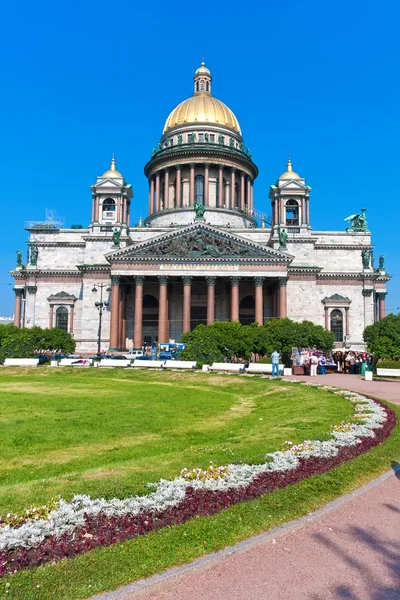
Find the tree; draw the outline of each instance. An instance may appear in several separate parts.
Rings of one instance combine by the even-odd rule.
[[[368,350],[374,354],[375,359],[400,360],[400,315],[389,314],[388,316],[372,325],[366,327],[363,334],[364,340],[366,342]]]
[[[4,362],[5,358],[32,358],[37,352],[44,351],[59,351],[69,353],[74,352],[76,344],[70,333],[58,328],[50,329],[43,329],[39,327],[25,328],[19,328],[8,325],[0,325],[0,363]]]

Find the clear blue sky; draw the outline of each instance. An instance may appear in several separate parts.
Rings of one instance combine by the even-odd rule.
[[[235,112],[260,173],[255,186],[255,207],[269,213],[268,188],[284,170],[289,152],[295,169],[312,186],[311,219],[314,229],[345,229],[344,218],[366,206],[376,254],[385,253],[387,270],[393,275],[386,306],[391,310],[400,306],[399,221],[398,169],[400,129],[399,36],[400,8],[398,0],[338,0],[328,3],[317,0],[287,0],[283,2],[181,2],[84,1],[31,3],[23,0],[18,3],[6,3],[2,6],[0,125],[0,142],[2,229],[0,240],[0,316],[13,313],[12,280],[8,273],[15,265],[17,249],[25,250],[24,220],[44,220],[46,207],[55,210],[67,223],[89,224],[91,211],[90,186],[107,167],[114,151],[118,167],[134,190],[132,224],[146,214],[148,187],[142,170],[161,134],[166,117],[179,102],[192,94],[192,76],[203,54],[213,76],[213,93]]]

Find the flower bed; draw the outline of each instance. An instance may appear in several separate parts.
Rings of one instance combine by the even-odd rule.
[[[239,502],[249,500],[299,481],[307,477],[327,471],[365,452],[385,440],[389,435],[396,423],[396,415],[382,404],[355,393],[315,384],[299,383],[299,385],[311,385],[344,397],[354,404],[355,414],[353,422],[343,422],[332,427],[331,437],[328,441],[310,440],[294,445],[288,439],[283,450],[267,454],[265,463],[256,465],[236,464],[189,471],[184,469],[179,477],[171,481],[161,480],[153,486],[156,490],[146,496],[138,496],[121,500],[93,499],[85,495],[75,496],[70,503],[62,499],[50,504],[47,512],[45,507],[40,507],[39,518],[35,507],[31,507],[21,519],[16,516],[0,519],[0,576],[22,569],[73,556],[101,546],[123,541],[169,525],[182,523],[195,516],[210,515]]]

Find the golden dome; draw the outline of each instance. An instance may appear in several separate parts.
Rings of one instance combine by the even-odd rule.
[[[289,156],[287,167],[287,171],[285,172],[278,178],[279,180],[284,179],[288,180],[293,179],[301,179],[301,178],[297,173],[293,171],[290,157]]]
[[[113,155],[110,166],[110,169],[105,172],[101,177],[102,178],[119,178],[123,179],[123,178],[122,174],[117,171],[116,168],[116,163]]]
[[[172,111],[166,121],[164,128],[163,133],[176,126],[190,124],[210,124],[219,125],[230,128],[241,135],[241,130],[238,122],[233,112],[222,102],[211,95],[211,85],[212,79],[210,71],[202,61],[201,66],[196,71],[194,77],[194,95],[181,103]]]
[[[198,75],[206,75],[210,76],[211,75],[210,71],[205,65],[204,60],[201,64],[201,66],[197,69],[195,73],[195,77]]]
[[[166,121],[163,133],[175,126],[189,124],[215,124],[228,127],[241,134],[241,130],[238,122],[234,114],[224,103],[208,94],[204,94],[200,93],[187,99],[176,107],[171,113]]]

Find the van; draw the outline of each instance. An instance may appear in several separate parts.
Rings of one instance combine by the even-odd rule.
[[[129,353],[125,354],[125,357],[128,359],[135,359],[141,356],[143,356],[143,351],[140,349],[132,349]]]

